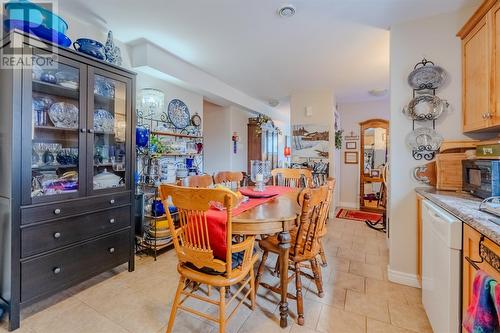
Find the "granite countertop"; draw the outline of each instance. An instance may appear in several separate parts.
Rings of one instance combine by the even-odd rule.
[[[493,222],[490,219],[494,218],[494,216],[485,212],[479,211],[479,205],[482,200],[466,193],[447,191],[441,191],[434,188],[415,188],[416,192],[440,207],[446,210],[496,243],[500,245],[500,225]]]

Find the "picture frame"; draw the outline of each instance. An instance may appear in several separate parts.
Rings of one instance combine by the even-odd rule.
[[[374,178],[379,178],[380,176],[380,170],[378,169],[372,169],[370,172],[370,176]]]
[[[359,161],[358,156],[358,152],[346,152],[348,151],[344,152],[344,163],[347,164],[358,164]]]
[[[357,148],[357,142],[353,141],[346,141],[345,146],[346,149],[349,150],[356,150]]]

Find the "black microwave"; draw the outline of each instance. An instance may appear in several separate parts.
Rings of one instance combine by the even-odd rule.
[[[462,160],[463,172],[463,190],[473,195],[484,199],[493,196],[500,196],[500,160]]]

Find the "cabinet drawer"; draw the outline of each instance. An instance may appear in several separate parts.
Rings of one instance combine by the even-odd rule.
[[[127,261],[129,257],[131,248],[130,229],[97,240],[76,246],[34,259],[26,261],[21,263],[21,302],[26,302],[38,297],[47,295],[63,289],[89,278],[90,277],[112,268]]]
[[[57,219],[70,216],[86,214],[88,212],[106,209],[122,205],[131,204],[131,194],[128,192],[109,195],[87,198],[41,205],[39,206],[23,208],[21,212],[21,224],[27,224],[34,223],[52,219]]]
[[[84,215],[26,227],[21,230],[21,254],[23,258],[50,250],[79,241],[84,240],[117,230],[126,227],[130,225],[130,207],[127,206]]]

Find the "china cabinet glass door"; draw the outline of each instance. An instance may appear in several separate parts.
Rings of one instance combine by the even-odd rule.
[[[86,86],[87,82],[86,66],[79,63],[63,57],[59,57],[56,63],[46,67],[36,65],[30,70],[23,71],[23,134],[22,138],[23,166],[23,199],[24,203],[51,201],[80,196],[85,190],[85,163],[80,157],[85,155],[85,144]]]
[[[131,171],[127,167],[131,152],[130,136],[131,116],[131,81],[123,77],[97,69],[89,68],[89,90],[89,95],[88,132],[92,135],[88,135],[88,144],[87,153],[88,157],[89,192],[121,191],[130,189],[131,179]]]

